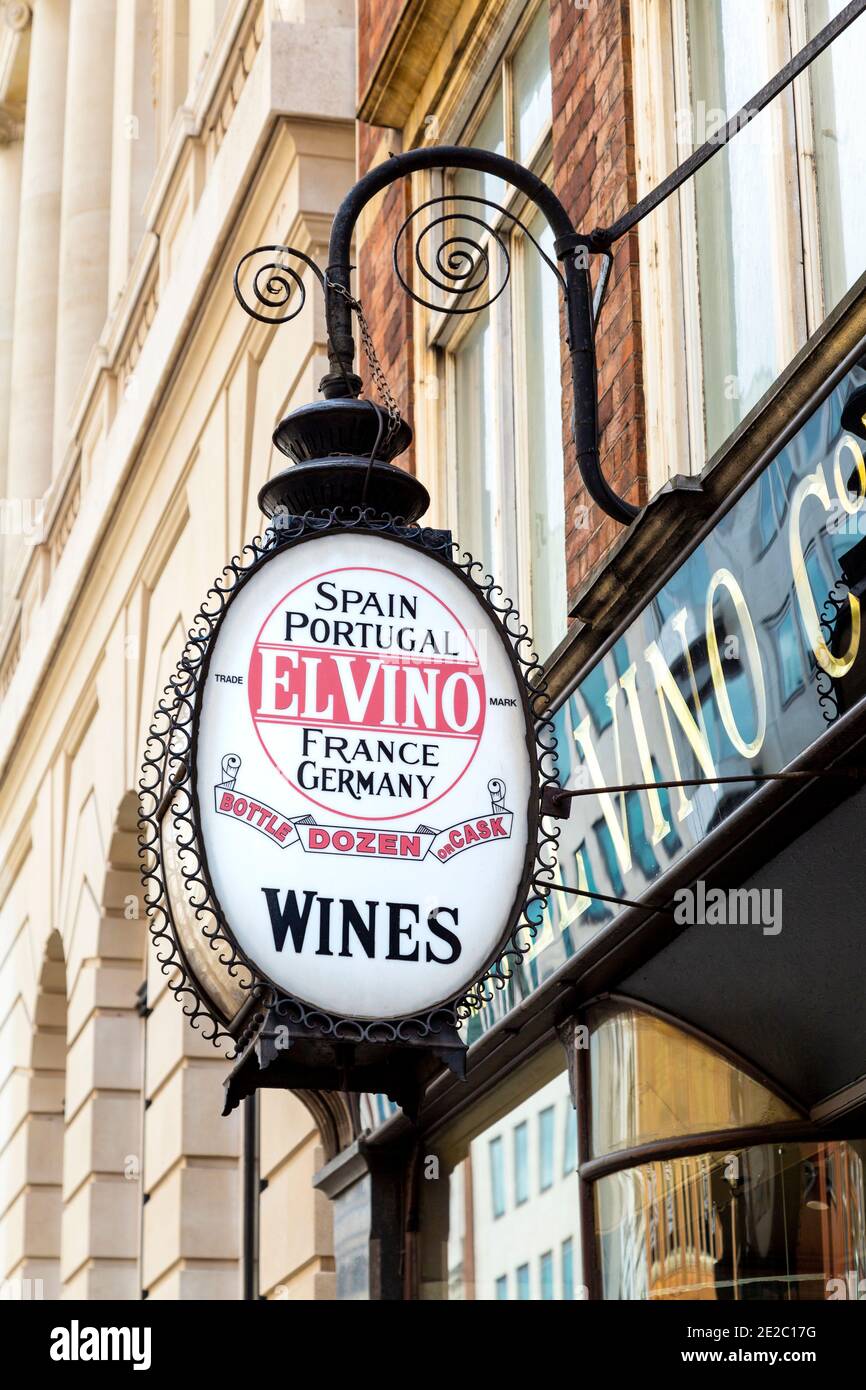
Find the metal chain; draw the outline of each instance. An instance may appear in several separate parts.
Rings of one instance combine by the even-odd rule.
[[[353,296],[348,289],[326,277],[326,287],[338,293],[347,301],[357,318],[364,351],[369,366],[371,378],[387,412],[387,426],[384,439],[389,442],[402,422],[400,411],[376,352],[369,327],[360,301]]]

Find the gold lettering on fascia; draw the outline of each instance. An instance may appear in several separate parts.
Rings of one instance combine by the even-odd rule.
[[[576,886],[582,896],[575,894],[569,895],[566,908],[559,913],[555,932],[550,898],[545,902],[544,913],[535,936],[525,957],[527,964],[538,956],[588,910],[594,900],[589,895],[589,881],[585,866],[583,846],[573,851],[577,881]],[[563,876],[567,875],[567,869],[563,869]]]
[[[720,718],[734,748],[748,761],[757,757],[765,741],[768,715],[765,676],[756,629],[743,590],[731,570],[720,566],[709,580],[705,603],[705,632],[713,691]],[[693,710],[689,706],[656,640],[650,642],[643,653],[652,675],[661,714],[673,780],[683,780],[670,718],[673,714],[704,775],[713,786],[717,771],[711,751],[688,638],[688,610],[683,606],[671,621],[681,641]],[[859,650],[861,621],[859,600],[850,594],[851,636],[846,654],[835,658],[824,639],[805,564],[799,523],[805,501],[815,497],[829,513],[832,501],[821,464],[814,472],[801,480],[792,496],[789,542],[794,587],[808,640],[819,664],[834,679],[845,675],[851,668]],[[753,700],[754,732],[739,728],[728,689],[717,633],[714,607],[723,590],[729,598],[739,625]],[[598,800],[622,874],[628,874],[633,864],[625,793],[618,793],[619,809],[606,788],[613,780],[604,775],[593,740],[591,717],[587,713],[573,732]],[[617,785],[624,783],[618,692],[623,689],[643,782],[654,783],[656,778],[637,682],[637,666],[634,661],[605,692],[611,715]],[[851,516],[861,510],[866,499],[866,465],[860,445],[851,435],[843,435],[834,453],[834,483],[839,505]],[[658,790],[651,788],[645,794],[652,822],[651,844],[655,846],[671,832]],[[859,495],[851,496],[843,480],[843,457],[851,456],[860,486]],[[694,811],[693,800],[682,787],[677,789],[677,821],[682,822]],[[575,897],[561,924],[561,928],[585,912],[591,899]],[[579,888],[589,888],[581,848],[575,855]]]
[[[644,651],[653,674],[674,780],[683,780],[668,713],[673,713],[705,777],[712,782],[716,775],[716,769],[709,745],[702,705],[697,688],[686,629],[687,625],[687,610],[683,607],[674,617],[672,624],[681,637],[695,709],[695,715],[689,708],[656,641],[652,641]],[[677,819],[681,822],[694,812],[694,804],[682,788],[677,788],[679,807]]]
[[[767,705],[763,666],[754,625],[744,596],[738,582],[731,572],[725,568],[720,568],[713,574],[708,587],[706,602],[706,639],[714,693],[722,722],[734,747],[747,759],[755,758],[763,745],[767,724]],[[726,589],[732,600],[742,633],[748,661],[756,713],[756,730],[752,739],[748,742],[737,726],[728,692],[715,629],[714,604],[716,593],[722,586]]]
[[[847,651],[838,658],[831,651],[823,635],[815,600],[808,577],[800,527],[801,512],[806,501],[814,496],[828,513],[831,508],[831,500],[822,464],[814,472],[801,479],[792,497],[789,536],[790,558],[796,594],[806,634],[817,662],[831,678],[838,679],[846,675],[853,665],[859,649],[861,620],[859,601],[855,595],[849,594],[851,634]],[[866,494],[866,469],[859,443],[846,434],[837,446],[834,458],[834,482],[839,505],[851,516],[861,509]],[[841,450],[846,447],[854,457],[861,488],[859,497],[851,498],[842,479]]]

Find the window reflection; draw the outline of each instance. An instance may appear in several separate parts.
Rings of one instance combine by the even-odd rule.
[[[840,1289],[858,1288],[866,1267],[866,1142],[757,1145],[723,1154],[709,1154],[649,1163],[600,1179],[596,1186],[597,1243],[604,1299],[665,1299],[794,1301],[849,1296]]]
[[[814,117],[815,163],[817,176],[825,314],[831,311],[866,267],[866,191],[862,139],[862,75],[866,58],[866,19],[860,18],[810,66]],[[807,0],[810,38],[840,12],[847,0]]]
[[[591,1155],[601,1156],[654,1141],[733,1128],[796,1120],[797,1114],[770,1091],[700,1041],[659,1018],[637,1010],[615,1006],[600,1006],[590,1012],[591,1121]]]
[[[549,34],[549,16],[547,4],[542,4],[515,54],[513,62],[513,88],[515,157],[522,162],[530,161],[542,135],[550,125],[552,114],[552,83],[550,67]]]
[[[752,121],[696,175],[694,183],[697,215],[707,453],[714,452],[771,384],[785,363],[785,349],[776,328],[785,313],[787,290],[776,273],[779,254],[774,241],[781,233],[774,193],[774,163],[777,159],[779,102]],[[755,94],[777,69],[765,7],[750,0],[688,0],[688,18],[693,118],[696,132],[706,139],[709,114],[721,111],[730,117]],[[790,106],[789,94],[779,100]]]
[[[491,327],[489,309],[478,314],[456,355],[455,389],[457,410],[457,457],[467,463],[457,473],[460,544],[491,569],[495,560],[494,533],[496,497],[495,479],[498,454],[494,408],[494,390],[496,347]]]
[[[422,1182],[420,1295],[423,1299],[486,1300],[560,1300],[581,1297],[578,1186],[576,1167],[576,1119],[559,1047],[525,1067],[523,1074],[534,1079],[514,1084],[515,1097],[509,1109],[479,1118],[478,1127],[468,1131],[464,1120],[452,1142],[447,1135],[435,1149],[442,1164],[438,1181]]]

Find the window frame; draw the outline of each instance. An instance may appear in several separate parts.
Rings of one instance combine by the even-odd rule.
[[[713,453],[706,445],[695,179],[690,179],[638,226],[643,337],[649,497],[655,495],[672,477],[700,473]],[[810,65],[761,115],[773,112],[773,129],[785,158],[773,161],[773,210],[784,251],[774,257],[785,311],[775,327],[783,369],[827,316],[822,265],[813,112],[812,70]],[[677,111],[693,110],[686,0],[632,0],[631,21],[638,199],[644,196],[690,155],[705,136],[693,131],[691,141],[677,140]],[[807,0],[763,0],[772,66],[776,72],[808,41]],[[652,121],[643,120],[642,113],[652,111]]]
[[[489,565],[528,621],[533,611],[531,520],[528,507],[519,504],[530,496],[531,470],[528,399],[516,376],[525,346],[526,256],[538,254],[515,219],[536,232],[532,224],[541,214],[522,192],[506,185],[501,202],[505,213],[490,213],[491,226],[507,241],[511,258],[510,284],[490,307],[491,329],[496,341],[494,393],[497,423],[497,469],[491,524],[493,545]],[[457,355],[476,321],[475,313],[448,314],[455,301],[443,298],[441,309],[414,305],[416,408],[416,467],[430,494],[432,524],[453,528],[459,544],[458,464],[456,391]],[[505,155],[516,157],[516,123],[512,69],[517,51],[548,0],[525,5],[513,1],[506,9],[499,42],[491,56],[482,45],[478,54],[486,57],[449,120],[431,119],[430,143],[471,144],[501,86]],[[548,183],[553,177],[553,129],[551,115],[523,163]],[[431,171],[413,175],[413,206],[453,190],[454,176]],[[488,233],[481,242],[491,250],[491,275],[495,278],[502,269],[494,257],[501,256]],[[460,297],[460,309],[483,303],[487,295],[482,288],[472,299]],[[564,446],[562,456],[563,516],[565,512]]]

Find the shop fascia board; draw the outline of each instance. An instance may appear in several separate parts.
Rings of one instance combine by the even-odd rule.
[[[454,1121],[514,1071],[556,1040],[558,1026],[587,1000],[615,989],[618,982],[688,928],[676,926],[669,915],[624,907],[612,922],[498,1021],[468,1049],[466,1081],[460,1082],[443,1069],[429,1084],[422,1104],[425,1136]],[[743,876],[773,855],[776,849],[803,834],[845,796],[857,790],[856,781],[833,780],[822,783],[765,783],[745,804],[653,882],[650,892],[655,902],[671,902],[677,889],[718,873]],[[826,766],[844,757],[853,765],[862,766],[866,751],[866,702],[862,700],[790,766]],[[810,1109],[796,1095],[792,1099],[812,1121],[830,1122],[846,1102],[851,1113],[860,1098],[845,1091],[834,1103],[831,1097]],[[407,1118],[399,1111],[366,1137],[370,1145],[385,1146],[397,1142],[412,1128]]]
[[[5,778],[9,760],[19,742],[21,726],[31,712],[53,656],[62,639],[82,587],[104,541],[106,522],[120,501],[125,484],[192,339],[201,304],[239,226],[244,209],[264,165],[271,140],[278,124],[297,134],[297,145],[304,147],[316,131],[353,122],[350,100],[345,103],[346,117],[322,119],[300,96],[286,91],[282,74],[273,69],[282,60],[269,42],[272,29],[298,26],[274,25],[267,31],[199,200],[178,262],[168,282],[160,288],[160,301],[135,370],[140,388],[135,397],[120,401],[106,440],[100,487],[86,489],[78,518],[38,611],[38,619],[21,656],[5,698],[0,743],[0,783]],[[78,397],[73,433],[58,479],[67,479],[78,446],[77,434],[105,373],[116,371],[121,335],[111,322],[91,356],[89,371]],[[342,64],[352,51],[350,30],[321,31],[342,35]],[[42,557],[31,553],[24,562],[28,568]],[[163,180],[164,197],[170,194],[172,179]],[[306,97],[316,97],[308,82]]]
[[[819,394],[827,394],[828,384],[844,375],[866,342],[866,277],[864,273],[776,381],[698,476],[675,475],[652,499],[580,586],[571,612],[579,621],[547,662],[548,688],[553,704],[582,681],[652,598],[807,419]]]

